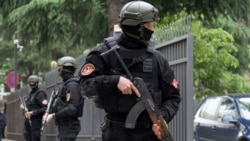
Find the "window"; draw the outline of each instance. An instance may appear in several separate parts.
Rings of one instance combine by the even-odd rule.
[[[230,99],[228,98],[223,98],[221,104],[220,104],[218,113],[217,120],[221,121],[223,120],[221,120],[223,116],[232,116],[234,120],[235,118],[236,120],[236,110],[234,102]]]
[[[210,98],[205,101],[204,106],[203,106],[201,111],[200,113],[200,117],[213,120],[216,120],[216,113],[218,105],[221,99],[222,98],[216,97],[212,98]]]
[[[250,98],[248,97],[241,97],[243,98],[239,98],[238,101],[240,109],[240,111],[242,115],[242,117],[248,120],[250,120]]]

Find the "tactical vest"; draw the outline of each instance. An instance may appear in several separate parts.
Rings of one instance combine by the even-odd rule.
[[[162,99],[161,97],[162,97],[161,93],[158,89],[158,77],[152,77],[154,76],[158,76],[157,73],[158,73],[156,60],[154,56],[154,51],[153,47],[143,48],[145,49],[134,50],[125,48],[121,46],[120,47],[117,51],[125,63],[133,77],[138,77],[143,78],[152,96],[157,106],[158,105],[159,105]],[[95,104],[96,102],[97,107],[105,109],[108,112],[128,112],[137,101],[136,100],[137,98],[135,94],[131,95],[123,95],[119,90],[117,91],[116,91],[112,94],[108,94],[107,96],[103,97],[99,97],[95,99]],[[103,57],[104,60],[110,70],[108,75],[121,75],[128,78],[126,71],[124,70],[115,53],[109,53]],[[104,43],[108,49],[107,50],[117,45],[116,38],[112,37],[111,37],[104,39]]]
[[[31,94],[30,93],[26,102],[27,107],[29,110],[30,111],[31,111],[42,108],[42,105],[40,105],[38,99],[37,100],[37,95],[41,92],[46,93],[42,90],[37,90],[37,91]]]
[[[77,85],[79,84],[79,80],[75,78],[71,78],[67,80],[60,89],[59,89],[57,98],[53,105],[53,112],[55,112],[59,111],[68,105],[68,102],[66,100],[66,95],[68,86],[66,86],[70,83],[77,83]],[[81,117],[83,114],[84,99],[80,94],[79,92],[80,98],[80,102],[78,106],[77,107],[77,112],[76,117]]]

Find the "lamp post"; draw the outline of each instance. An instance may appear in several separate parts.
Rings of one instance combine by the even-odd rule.
[[[19,45],[19,41],[17,37],[17,32],[15,32],[14,35],[14,91],[16,91],[17,85],[17,49],[21,49],[22,51],[22,48],[24,47]]]
[[[14,80],[14,91],[16,91],[17,86],[16,82],[17,78],[16,79],[17,75],[16,77],[17,72],[16,74],[17,70],[17,48],[19,43],[17,42],[19,42],[17,38],[17,32],[15,32],[14,35],[14,75],[15,73]]]

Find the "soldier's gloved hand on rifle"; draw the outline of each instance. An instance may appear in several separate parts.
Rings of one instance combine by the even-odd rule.
[[[156,125],[158,124],[153,124],[152,129],[154,133],[157,137],[159,139],[161,139],[160,126]]]
[[[46,121],[49,114],[50,113],[44,113],[43,117],[43,121]]]
[[[24,110],[24,108],[23,104],[20,104],[20,109],[23,110]]]
[[[160,130],[160,126],[157,124],[153,124],[152,129],[154,133],[157,137],[157,138],[161,140],[162,138],[162,136]]]
[[[25,115],[25,117],[29,119],[30,117],[33,113],[31,110],[30,112],[26,112]],[[26,109],[25,108],[23,104],[20,104],[20,109],[22,110]]]
[[[31,115],[33,115],[33,111],[28,111],[30,112],[26,112],[25,115],[26,118],[30,119]]]
[[[47,117],[46,122],[49,123],[50,123],[55,116],[55,113],[51,113],[53,114],[49,114]]]
[[[130,95],[134,93],[138,96],[136,97],[141,97],[141,95],[139,91],[135,85],[128,79],[122,76],[121,75],[117,86],[120,91],[125,95]],[[154,133],[157,137],[157,138],[161,140],[161,138],[162,140],[164,135],[161,134],[162,130],[161,132],[161,127],[157,124],[153,124],[152,127],[152,129]],[[163,121],[163,122],[167,123],[164,121]],[[159,122],[160,124],[160,121]]]
[[[121,75],[117,86],[120,91],[125,95],[129,95],[133,94],[133,92],[138,96],[136,97],[140,97],[140,94],[138,90],[130,80],[122,76]]]

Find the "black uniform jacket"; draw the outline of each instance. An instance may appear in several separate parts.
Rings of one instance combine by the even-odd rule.
[[[56,103],[57,103],[58,108],[55,114],[55,116],[57,119],[64,118],[76,118],[77,116],[77,107],[80,103],[80,95],[78,83],[74,81],[67,80],[63,85],[61,89],[59,91],[58,98]],[[69,81],[71,82],[66,82]]]
[[[82,94],[88,97],[101,97],[105,98],[117,91],[119,91],[117,87],[120,76],[119,74],[111,74],[110,69],[107,64],[109,64],[109,61],[112,61],[112,59],[108,60],[108,59],[99,55],[109,49],[109,48],[103,44],[101,44],[94,48],[88,55],[86,59],[85,63],[79,73],[80,79],[80,90]],[[176,80],[173,72],[170,68],[168,62],[164,56],[159,52],[155,50],[151,47],[153,57],[157,59],[157,64],[152,65],[156,65],[157,69],[157,77],[159,83],[158,88],[161,92],[160,102],[156,103],[159,107],[161,113],[166,121],[169,122],[175,115],[178,110],[179,104],[181,100],[177,80]],[[136,50],[144,48],[149,48],[142,44],[130,38],[129,38],[122,34],[118,41],[117,40],[118,45],[131,50]],[[115,101],[111,101],[107,104],[113,103]],[[151,95],[155,95],[152,92]]]
[[[47,104],[44,104],[43,101],[46,100],[47,100],[47,96],[45,92],[46,91],[41,90],[37,87],[38,88],[32,89],[32,91],[30,93],[26,102],[27,106],[29,111],[33,111],[33,115],[31,116],[39,116],[41,118],[45,112],[47,107]]]

